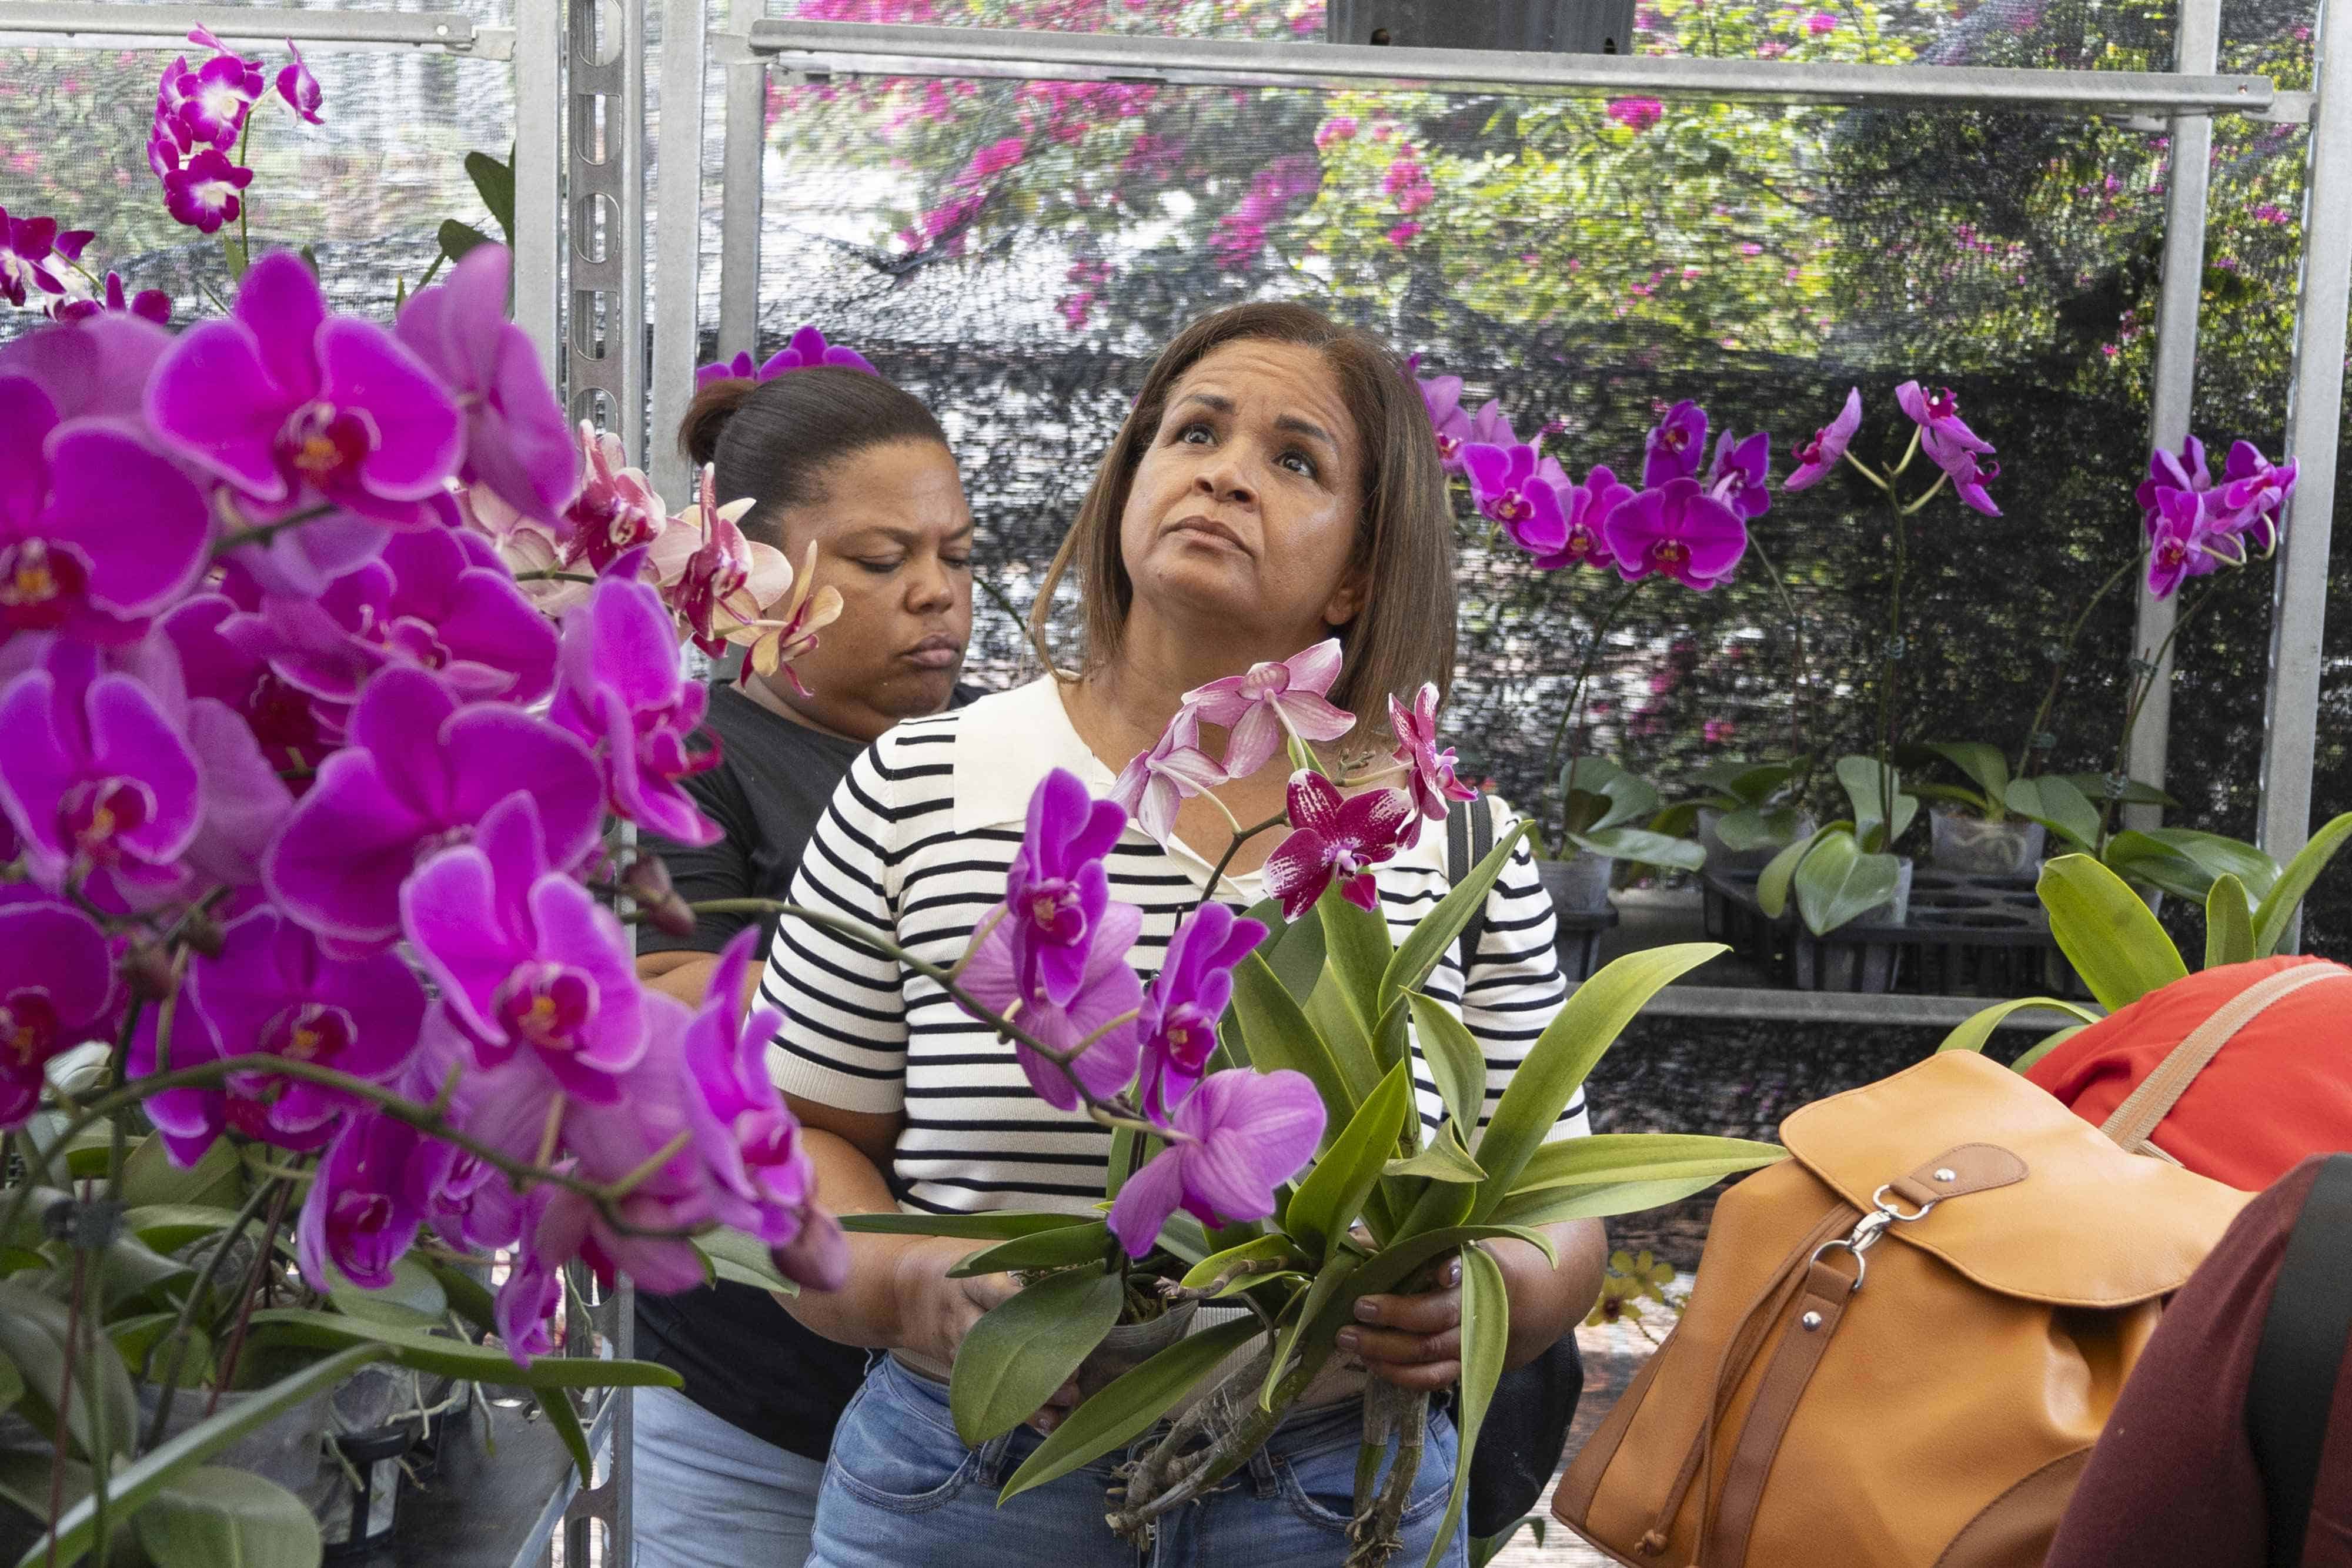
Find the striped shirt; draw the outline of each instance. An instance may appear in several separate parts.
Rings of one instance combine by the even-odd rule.
[[[772,1075],[784,1092],[852,1112],[905,1116],[892,1173],[908,1207],[935,1212],[1038,1207],[1083,1213],[1102,1199],[1110,1135],[1079,1112],[1062,1113],[1031,1092],[1012,1051],[929,980],[805,919],[782,920],[760,988],[787,1019],[770,1051]],[[941,967],[960,958],[975,926],[1003,896],[1032,790],[1052,768],[1068,768],[1097,796],[1108,795],[1115,777],[1076,734],[1051,677],[942,715],[902,722],[854,763],[805,849],[792,901],[889,932],[908,952]],[[1524,841],[1490,894],[1487,925],[1466,982],[1451,948],[1422,988],[1464,1019],[1487,1061],[1486,1115],[1567,993],[1555,955],[1553,914]],[[1178,841],[1162,846],[1131,824],[1106,859],[1111,895],[1145,912],[1130,962],[1150,980],[1180,919],[1206,887],[1214,864]],[[1433,824],[1374,873],[1391,939],[1400,942],[1447,891],[1444,832]],[[1423,1122],[1435,1128],[1443,1103],[1415,1047],[1414,1069]],[[1580,1092],[1550,1136],[1579,1136],[1589,1130]],[[1250,903],[1262,896],[1259,873],[1227,880]]]

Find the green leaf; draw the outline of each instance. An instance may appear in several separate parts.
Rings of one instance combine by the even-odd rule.
[[[537,1357],[527,1366],[518,1366],[506,1350],[364,1320],[298,1309],[265,1309],[252,1314],[250,1342],[299,1348],[338,1350],[370,1343],[388,1348],[395,1364],[417,1371],[496,1385],[530,1388],[645,1386],[678,1387],[682,1382],[676,1371],[646,1362],[552,1355]]]
[[[109,1509],[118,1516],[142,1507],[175,1479],[289,1409],[341,1383],[360,1367],[391,1356],[391,1348],[379,1343],[357,1344],[255,1392],[233,1408],[217,1412],[118,1471],[109,1486]],[[61,1515],[55,1534],[58,1563],[75,1563],[89,1549],[94,1531],[94,1499],[86,1499]],[[16,1568],[32,1568],[42,1561],[50,1548],[37,1542],[19,1561]]]
[[[2188,973],[2175,946],[2140,897],[2117,874],[2087,855],[2071,854],[2046,862],[2037,883],[2037,893],[2048,915],[2053,939],[2102,1008],[2112,1011]]]
[[[1107,1259],[1111,1242],[1107,1223],[1099,1220],[1011,1239],[966,1257],[947,1273],[949,1278],[964,1278],[1000,1272],[1064,1269]]]
[[[1572,758],[1560,774],[1561,788],[1570,803],[1568,819],[1580,832],[1595,832],[1657,813],[1662,800],[1654,787],[1612,760],[1597,758]]]
[[[462,164],[488,213],[499,225],[509,247],[514,244],[515,174],[511,162],[503,162],[479,151],[469,152]]]
[[[159,1254],[134,1239],[120,1235],[94,1256],[98,1267],[97,1284],[102,1284],[102,1299],[117,1308],[144,1303],[159,1304],[173,1298],[169,1288],[193,1280],[195,1271],[185,1264]],[[72,1251],[64,1242],[48,1242],[42,1249],[52,1260],[61,1279],[70,1273]]]
[[[2256,898],[2265,895],[2275,884],[2282,872],[2278,862],[2257,846],[2230,837],[2190,830],[2158,827],[2139,835],[2154,841],[2196,867],[2210,887],[2210,879],[2224,874],[2235,875],[2250,895]]]
[[[1179,1281],[1185,1290],[1200,1290],[1243,1264],[1287,1261],[1298,1256],[1297,1247],[1286,1235],[1269,1234],[1214,1253],[1191,1267]]]
[[[1875,758],[1851,755],[1840,758],[1834,771],[1854,808],[1855,839],[1867,842],[1876,830],[1888,821],[1890,813],[1882,799],[1882,788],[1891,783],[1893,789],[1892,831],[1885,834],[1880,849],[1889,849],[1906,831],[1919,810],[1919,800],[1902,791],[1900,774],[1891,768],[1882,771]]]
[[[2011,1070],[2021,1075],[2052,1052],[2082,1031],[2088,1025],[2074,1025],[2063,1028],[2052,1033],[2012,1061]]]
[[[1837,833],[1822,841],[1798,867],[1793,888],[1801,915],[1815,936],[1824,936],[1887,904],[1897,894],[1901,865],[1893,854],[1863,852],[1855,837]]]
[[[1327,951],[1326,983],[1336,982],[1360,1019],[1367,1024],[1378,1018],[1389,1000],[1381,991],[1381,982],[1394,954],[1386,922],[1381,915],[1361,909],[1341,895],[1336,883],[1323,894],[1317,907]]]
[[[2041,824],[2067,843],[2085,851],[2097,843],[2100,831],[2100,810],[2074,781],[2059,776],[2013,779],[2002,794],[2010,810]]]
[[[494,1298],[487,1286],[457,1265],[440,1261],[428,1264],[442,1287],[454,1312],[478,1333],[494,1333],[496,1330]]]
[[[232,281],[241,282],[250,265],[250,256],[245,246],[229,235],[223,234],[220,241],[226,269]]]
[[[1455,1411],[1458,1448],[1454,1485],[1424,1568],[1436,1568],[1445,1558],[1468,1497],[1474,1452],[1485,1416],[1503,1371],[1508,1345],[1509,1301],[1498,1264],[1482,1249],[1474,1246],[1464,1249],[1460,1330],[1461,1371]]]
[[[173,1354],[163,1344],[178,1321],[176,1312],[159,1312],[128,1318],[109,1324],[106,1331],[117,1352],[137,1382],[161,1385],[172,1372]],[[192,1324],[174,1383],[182,1388],[196,1386],[212,1380],[212,1343],[203,1328]]]
[[[1417,989],[1450,947],[1455,944],[1465,925],[1485,902],[1522,837],[1531,831],[1529,823],[1519,821],[1500,836],[1495,847],[1470,873],[1465,881],[1423,915],[1392,956],[1381,981],[1381,1007],[1402,992]]]
[[[1277,1336],[1268,1370],[1258,1393],[1260,1408],[1271,1411],[1276,1390],[1298,1351],[1301,1339],[1327,1315],[1327,1310],[1364,1268],[1364,1261],[1351,1253],[1341,1253],[1325,1263],[1297,1303],[1296,1312],[1283,1324]],[[1336,1335],[1336,1323],[1329,1331]]]
[[[2178,800],[2160,789],[2137,780],[2128,780],[2118,802],[2128,805],[2151,805],[2178,810],[2181,803]],[[2096,773],[2074,773],[2057,776],[2072,786],[2087,800],[2104,800],[2107,784],[2105,776]]]
[[[1833,822],[1819,829],[1806,839],[1790,844],[1776,854],[1760,873],[1756,892],[1759,905],[1769,917],[1777,920],[1786,913],[1790,887],[1799,866],[1816,846],[1833,834],[1851,833],[1853,824]]]
[[[1082,1214],[993,1211],[961,1215],[886,1213],[840,1215],[842,1228],[850,1233],[938,1236],[986,1240],[1003,1240],[1061,1228],[1094,1223],[1093,1217]]]
[[[155,1568],[316,1568],[323,1551],[320,1527],[308,1503],[280,1485],[249,1470],[199,1465],[173,1477],[131,1520],[132,1531]]]
[[[716,1278],[783,1294],[797,1295],[799,1287],[777,1271],[767,1248],[753,1237],[739,1229],[723,1227],[695,1237],[692,1240]]]
[[[1718,943],[1671,945],[1621,956],[1578,987],[1544,1030],[1515,1072],[1474,1153],[1488,1173],[1471,1212],[1474,1218],[1492,1210],[1517,1182],[1526,1163],[1545,1138],[1594,1064],[1649,999],[1678,977],[1727,950]]]
[[[1703,1175],[1714,1179],[1773,1164],[1788,1156],[1777,1144],[1699,1134],[1601,1134],[1543,1144],[1528,1159],[1510,1191],[1516,1196],[1539,1190],[1622,1184],[1630,1180],[1672,1179]]]
[[[555,1387],[532,1390],[535,1402],[572,1457],[582,1487],[593,1486],[594,1460],[578,1415],[568,1392]]]
[[[1408,1065],[1401,1063],[1385,1076],[1297,1186],[1284,1226],[1310,1259],[1319,1261],[1356,1219],[1397,1145],[1404,1117],[1412,1113],[1413,1083]]]
[[[1415,1176],[1441,1182],[1475,1184],[1484,1180],[1486,1173],[1467,1152],[1461,1136],[1458,1124],[1449,1120],[1428,1147],[1408,1158],[1392,1159],[1383,1167],[1383,1176]]]
[[[1556,1268],[1558,1264],[1557,1248],[1551,1239],[1540,1230],[1518,1225],[1484,1224],[1445,1228],[1423,1233],[1396,1243],[1366,1260],[1351,1282],[1349,1297],[1386,1292],[1397,1288],[1430,1260],[1474,1241],[1509,1239],[1533,1245]]]
[[[1327,953],[1327,940],[1318,908],[1310,907],[1298,921],[1283,927],[1277,903],[1263,916],[1252,912],[1276,934],[1256,950],[1265,957],[1287,993],[1302,1005],[1313,992],[1324,970]]]
[[[2100,857],[2103,863],[2137,887],[2152,888],[2201,906],[2210,889],[2212,873],[2144,832],[2126,829],[2112,836]]]
[[[2278,951],[2300,904],[2317,876],[2352,834],[2352,811],[2336,816],[2322,827],[2291,860],[2253,914],[2255,956],[2271,956]]]
[[[1623,862],[1696,872],[1705,863],[1705,852],[1698,843],[1640,829],[1619,827],[1590,831],[1569,837],[1580,847]]]
[[[1640,1213],[1669,1205],[1705,1191],[1722,1176],[1699,1175],[1590,1186],[1547,1188],[1507,1197],[1488,1218],[1496,1225],[1528,1228],[1577,1220]]]
[[[1344,984],[1335,968],[1328,966],[1303,1007],[1307,1019],[1338,1063],[1358,1102],[1376,1086],[1384,1069],[1377,1064],[1367,1019],[1346,996]]]
[[[165,1203],[130,1208],[123,1217],[123,1231],[162,1254],[175,1252],[192,1241],[224,1231],[236,1219],[236,1210],[208,1205]]]
[[[25,1382],[12,1361],[0,1355],[0,1413],[4,1413],[15,1406],[26,1391]]]
[[[1159,1247],[1190,1265],[1204,1259],[1218,1249],[1210,1243],[1206,1227],[1196,1218],[1179,1209],[1163,1222],[1158,1239]]]
[[[315,278],[319,278],[321,275],[319,262],[312,245],[305,244],[298,248],[297,253]]]
[[[1475,1129],[1485,1108],[1487,1067],[1480,1045],[1456,1015],[1444,1005],[1417,991],[1406,993],[1422,1056],[1428,1067],[1448,1117],[1460,1127]]]
[[[1989,809],[1986,814],[1990,820],[2000,821],[2011,777],[2006,758],[1998,748],[1981,742],[1957,743],[1931,743],[1931,748],[1976,782]]]
[[[329,1291],[327,1298],[335,1310],[346,1316],[427,1332],[440,1325],[448,1310],[447,1297],[430,1270],[415,1258],[404,1257],[394,1261],[393,1284],[381,1291],[363,1290],[345,1280]]]
[[[68,1334],[68,1305],[13,1281],[0,1281],[0,1356],[14,1365],[22,1382],[19,1410],[45,1436],[58,1442],[59,1398],[72,1343]],[[76,1354],[64,1427],[73,1449],[90,1458],[100,1430],[109,1454],[128,1454],[135,1441],[138,1416],[137,1403],[126,1368],[110,1342],[101,1340],[101,1352],[94,1357]]]
[[[247,1191],[238,1157],[228,1139],[216,1139],[194,1166],[184,1170],[173,1165],[162,1139],[151,1136],[140,1142],[125,1159],[121,1200],[131,1209],[161,1206],[202,1207],[227,1209],[232,1216],[243,1205]]]
[[[1239,1023],[1250,1064],[1262,1073],[1286,1069],[1300,1071],[1314,1084],[1330,1114],[1326,1132],[1328,1136],[1343,1113],[1352,1115],[1360,1102],[1330,1051],[1297,1003],[1258,955],[1247,956],[1234,970],[1233,1017]]]
[[[1124,1282],[1117,1272],[1085,1270],[1051,1275],[998,1303],[971,1325],[955,1355],[949,1403],[956,1429],[966,1445],[974,1448],[1031,1418],[1074,1373],[1116,1322],[1124,1297]]]
[[[2252,960],[2256,955],[2252,914],[2243,884],[2234,875],[2224,873],[2215,879],[2206,900],[2207,940],[2204,967],[2208,968]]]
[[[461,261],[471,250],[481,245],[490,243],[488,236],[477,227],[455,219],[443,220],[437,231],[437,238],[442,255],[450,262]]]
[[[2033,997],[2001,1002],[1979,1010],[1953,1030],[1937,1048],[1938,1052],[1952,1051],[1982,1052],[1996,1029],[2005,1019],[2020,1011],[2043,1009],[2063,1012],[2088,1023],[2097,1021],[2100,1015],[2073,1002],[2044,997]]]
[[[1261,1331],[1255,1318],[1244,1318],[1186,1336],[1108,1384],[1073,1410],[1013,1473],[1000,1494],[1000,1505],[1024,1491],[1054,1480],[1135,1439],[1233,1353],[1242,1348]]]
[[[1727,849],[1739,853],[1772,846],[1787,847],[1795,841],[1801,815],[1795,807],[1772,808],[1750,807],[1725,813],[1716,821],[1715,834]]]

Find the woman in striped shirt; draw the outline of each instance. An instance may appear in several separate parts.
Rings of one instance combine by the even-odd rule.
[[[951,965],[1004,888],[1032,789],[1058,766],[1108,795],[1117,769],[1155,743],[1188,690],[1338,635],[1346,661],[1330,699],[1361,716],[1451,676],[1454,635],[1451,524],[1431,425],[1415,387],[1377,341],[1297,305],[1254,304],[1214,314],[1182,332],[1153,365],[1039,595],[1037,635],[1058,581],[1075,571],[1083,612],[1080,669],[892,730],[854,765],[803,855],[794,900],[879,927],[920,958]],[[836,1210],[1092,1207],[1104,1190],[1108,1134],[1032,1094],[1012,1051],[928,980],[807,921],[782,921],[761,990],[788,1018],[771,1057]],[[943,1382],[971,1323],[1015,1288],[1008,1278],[946,1278],[972,1245],[950,1239],[858,1235],[845,1290],[788,1303],[803,1322],[832,1338],[887,1350],[842,1422],[820,1500],[814,1563],[829,1568],[1098,1563],[1130,1556],[1102,1522],[1109,1459],[995,1509],[995,1487],[1040,1439],[1026,1427],[970,1453],[954,1437]],[[1459,1377],[1458,1264],[1430,1294],[1367,1297],[1339,1344],[1346,1359],[1236,1482],[1160,1522],[1152,1562],[1338,1563],[1345,1553],[1364,1375],[1438,1390]],[[1548,902],[1523,846],[1497,884],[1468,975],[1449,956],[1425,988],[1459,1011],[1487,1056],[1489,1106],[1564,997]],[[1235,821],[1259,821],[1283,811],[1288,763],[1280,760],[1182,804],[1165,843],[1131,826],[1107,861],[1113,895],[1146,912],[1133,962],[1154,966],[1182,912],[1202,895]],[[1603,1248],[1597,1222],[1557,1226],[1558,1270],[1521,1242],[1490,1243],[1510,1289],[1512,1363],[1529,1360],[1576,1322],[1597,1293]],[[1446,891],[1442,834],[1429,833],[1375,871],[1384,913],[1398,940]],[[1399,1561],[1427,1555],[1452,1475],[1452,1428],[1433,1419]],[[1257,902],[1268,837],[1243,845],[1216,894],[1237,905]],[[1030,1425],[1049,1431],[1075,1392],[1066,1387]],[[1420,1070],[1422,1113],[1433,1124],[1441,1103]],[[1586,1130],[1580,1100],[1553,1135]],[[1334,757],[1374,742],[1370,721]]]

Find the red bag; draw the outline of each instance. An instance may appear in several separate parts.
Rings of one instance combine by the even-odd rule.
[[[2162,987],[2085,1029],[2032,1067],[2025,1075],[2129,1148],[2140,1148],[2244,1191],[2263,1191],[2308,1155],[2352,1150],[2352,969],[2320,958],[2284,956],[2209,969]]]

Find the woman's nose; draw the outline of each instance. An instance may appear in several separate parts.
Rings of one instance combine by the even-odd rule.
[[[933,554],[909,571],[907,601],[909,612],[919,614],[935,613],[950,607],[954,599],[954,585],[946,561]]]
[[[1218,461],[1197,475],[1193,488],[1215,499],[1247,504],[1254,501],[1255,492],[1238,465],[1222,454]]]

